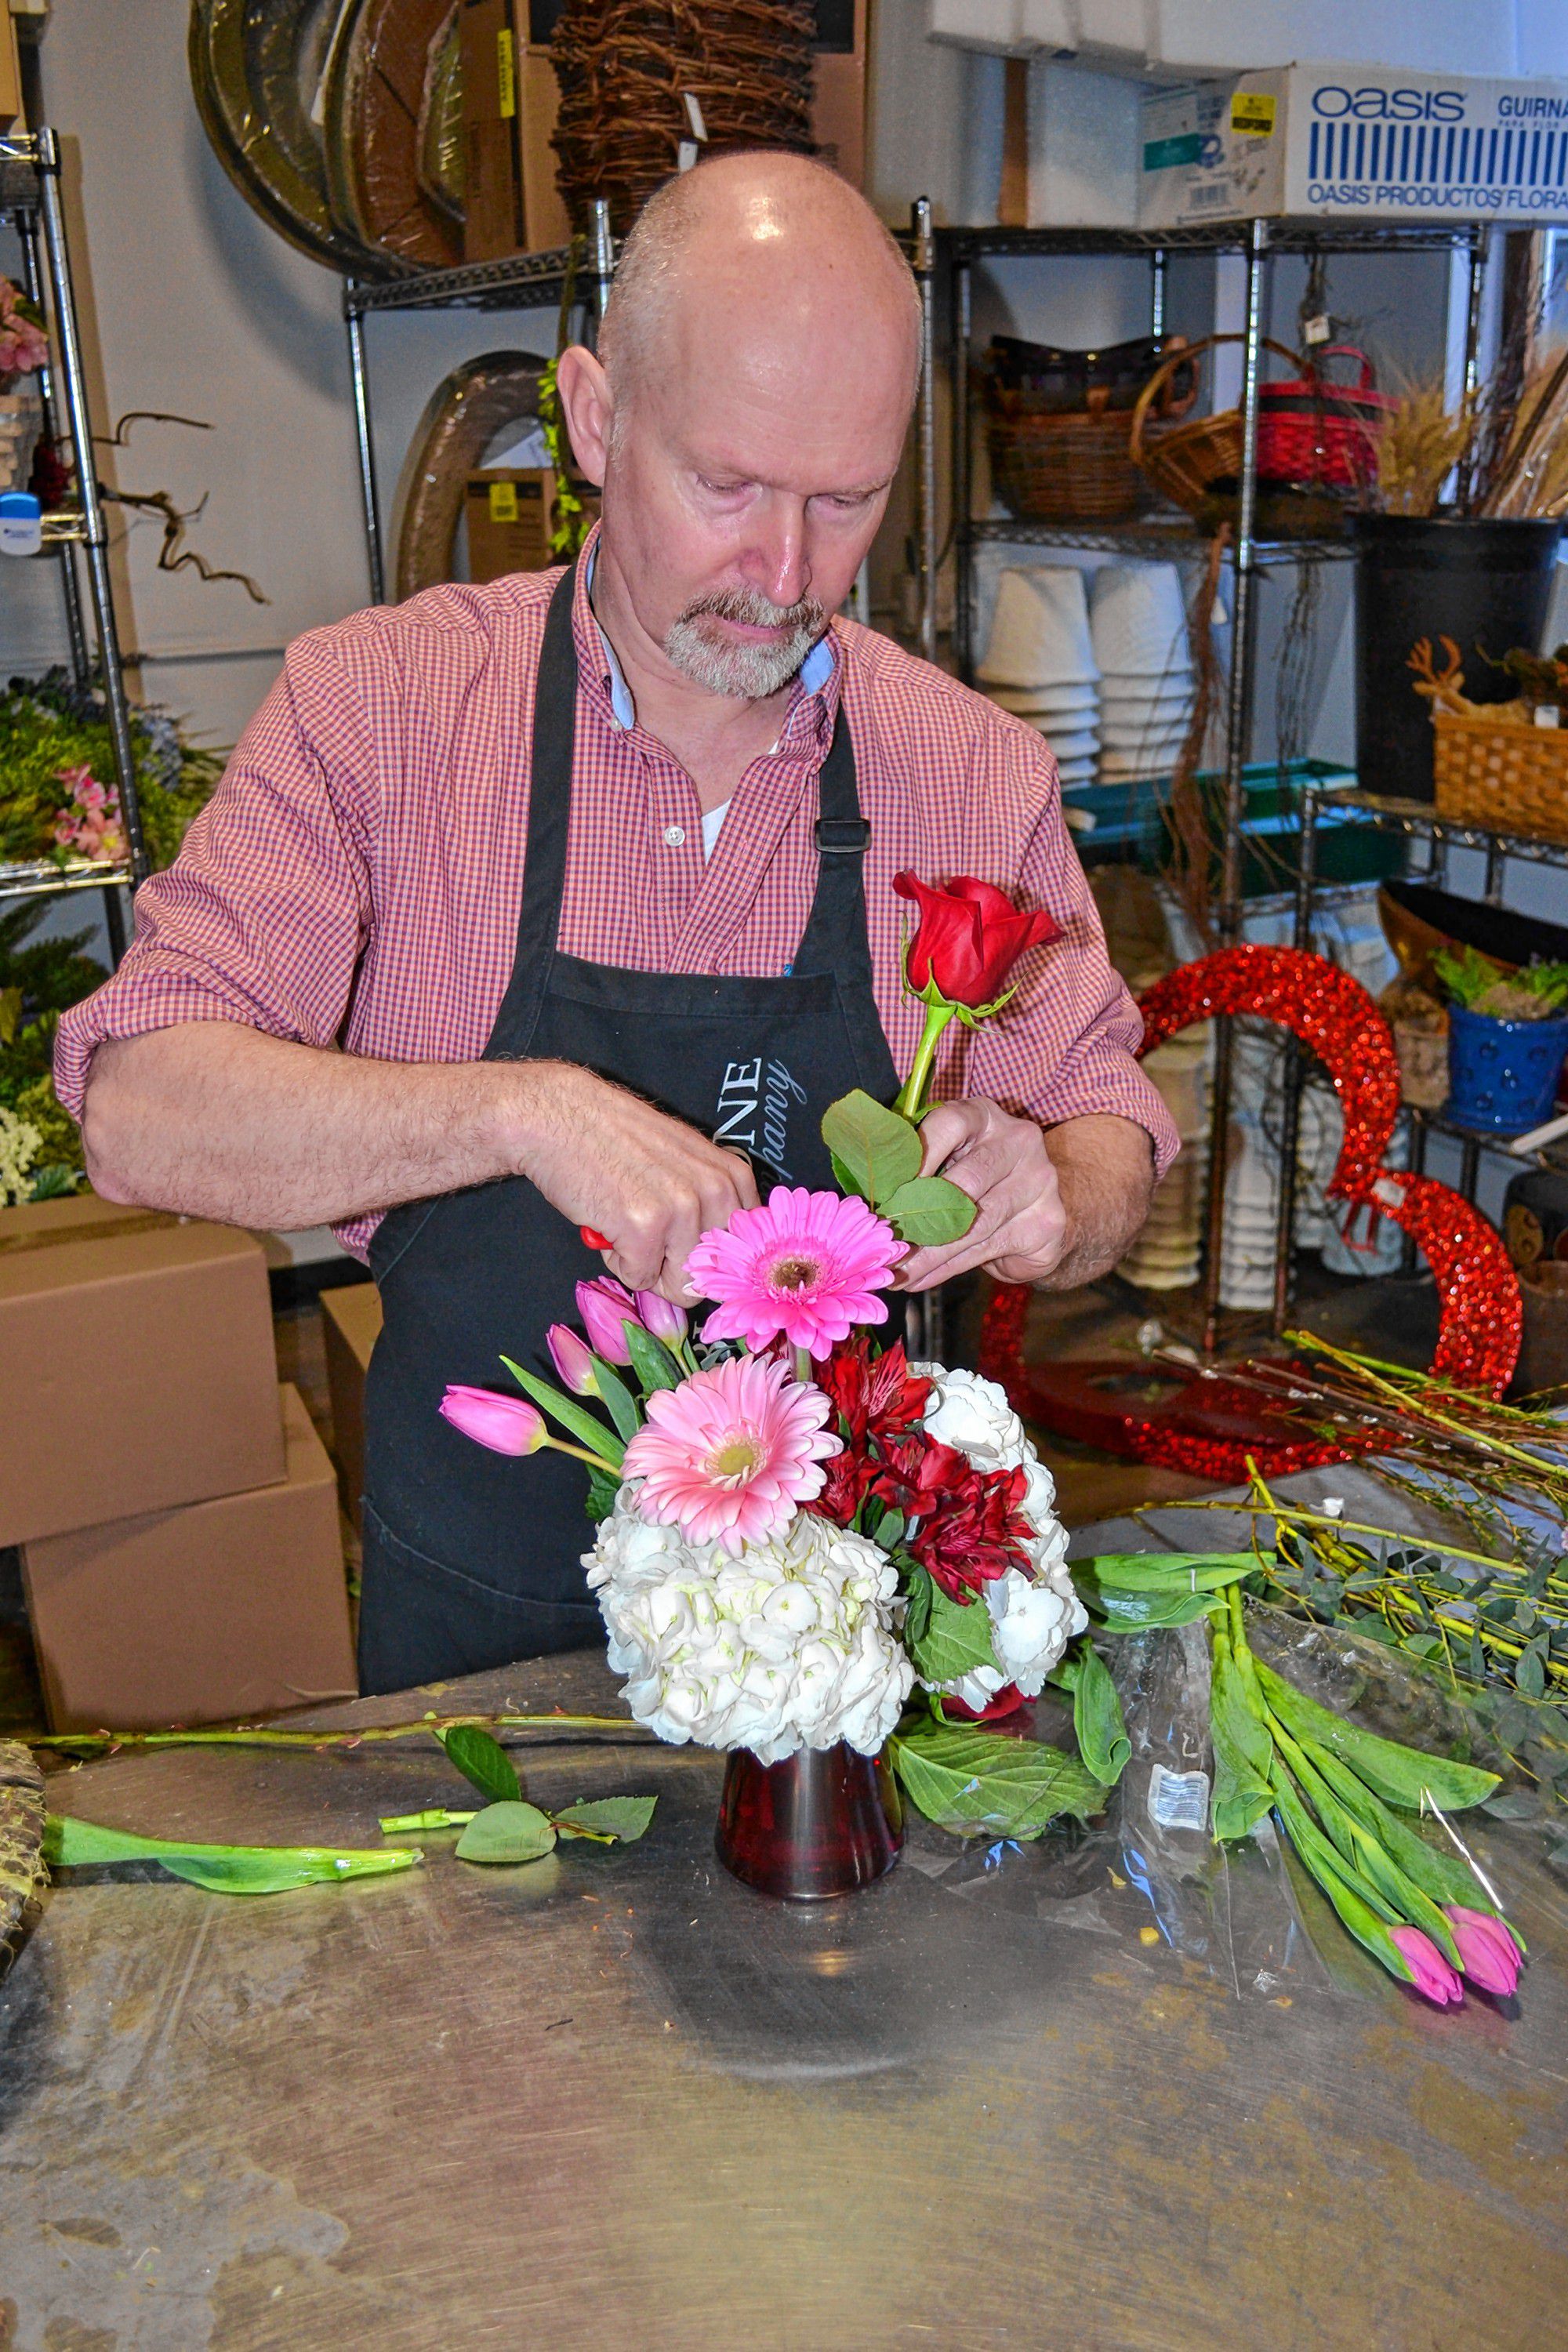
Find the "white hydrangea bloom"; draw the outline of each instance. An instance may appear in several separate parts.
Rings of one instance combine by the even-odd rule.
[[[1028,1546],[1032,1574],[1014,1570],[985,1586],[985,1601],[993,1621],[993,1644],[1004,1671],[983,1666],[942,1688],[970,1706],[980,1707],[1009,1681],[1027,1696],[1036,1696],[1068,1643],[1089,1622],[1067,1568],[1068,1532],[1054,1514],[1055,1482],[1034,1451],[1020,1419],[999,1385],[969,1370],[926,1363],[910,1368],[933,1381],[934,1394],[922,1423],[929,1435],[961,1451],[982,1473],[1023,1468],[1028,1482],[1021,1510],[1036,1532]]]
[[[647,1524],[637,1513],[637,1482],[627,1483],[584,1562],[609,1632],[608,1663],[628,1677],[622,1693],[637,1720],[670,1743],[750,1749],[764,1763],[776,1762],[802,1748],[826,1749],[843,1740],[867,1756],[877,1754],[894,1728],[915,1678],[898,1633],[898,1579],[885,1554],[870,1541],[801,1509],[784,1529],[731,1557],[717,1544],[692,1546],[677,1528]]]

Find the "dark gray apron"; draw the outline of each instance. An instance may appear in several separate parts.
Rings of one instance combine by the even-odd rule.
[[[605,1272],[602,1260],[529,1181],[514,1178],[395,1208],[379,1225],[370,1252],[386,1317],[367,1376],[363,1576],[359,1644],[362,1688],[372,1694],[457,1676],[603,1639],[580,1560],[591,1541],[582,1465],[547,1451],[521,1460],[489,1453],[451,1429],[437,1411],[448,1382],[515,1390],[499,1360],[503,1352],[550,1375],[543,1337],[552,1321],[576,1322],[574,1284]],[[818,883],[801,943],[785,977],[757,979],[659,973],[594,965],[557,950],[572,785],[577,675],[569,570],[552,593],[540,660],[522,901],[514,965],[484,1059],[561,1059],[612,1078],[752,1159],[763,1192],[776,1180],[836,1190],[818,1123],[827,1104],[855,1086],[890,1102],[899,1084],[873,996],[861,869],[868,829],[860,814],[851,740],[842,707],[819,782]]]

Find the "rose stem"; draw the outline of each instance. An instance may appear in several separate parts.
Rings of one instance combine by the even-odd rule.
[[[911,1122],[923,1114],[937,1045],[958,1008],[942,999],[928,1004],[922,1034],[909,1074],[896,1099],[894,1108]]]

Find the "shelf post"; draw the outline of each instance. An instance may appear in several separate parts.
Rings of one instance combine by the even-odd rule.
[[[609,202],[603,198],[595,198],[591,206],[591,240],[597,319],[602,321],[607,304],[615,273],[614,247]]]
[[[57,549],[73,674],[78,687],[86,688],[91,683],[91,660],[72,542],[63,540]],[[29,207],[19,212],[16,224],[22,255],[24,283],[28,299],[38,308],[43,309],[43,275],[39,254],[39,235],[37,211]],[[52,362],[38,369],[39,386],[47,429],[51,442],[58,444],[62,430],[58,387]]]
[[[921,310],[920,362],[916,423],[917,437],[916,516],[920,590],[919,652],[925,660],[935,661],[937,643],[937,506],[934,307],[935,303],[935,249],[931,201],[921,196],[911,207],[912,268],[919,292]]]
[[[133,751],[108,560],[107,531],[98,482],[79,336],[59,185],[59,141],[51,127],[39,126],[34,146],[43,238],[59,354],[59,379],[78,481],[89,588],[98,641],[105,703],[133,885],[146,878],[149,865],[137,793]]]
[[[1304,1070],[1300,1041],[1287,1034],[1283,1065],[1279,1178],[1274,1272],[1273,1329],[1277,1335],[1284,1330],[1290,1315],[1294,1288],[1294,1234],[1300,1101]],[[1300,952],[1311,951],[1311,915],[1315,884],[1316,835],[1320,808],[1319,787],[1310,781],[1303,791],[1293,926],[1293,946]]]
[[[363,504],[367,546],[367,561],[372,604],[380,605],[386,602],[383,540],[375,468],[363,319],[353,299],[359,281],[351,274],[344,280],[344,305]]]
[[[1247,289],[1242,402],[1243,449],[1233,568],[1232,652],[1228,687],[1224,836],[1219,917],[1221,944],[1234,945],[1240,927],[1246,765],[1251,720],[1256,624],[1254,591],[1258,421],[1261,349],[1263,267],[1268,248],[1268,224],[1260,217],[1250,222],[1247,256]],[[1215,1023],[1215,1055],[1205,1222],[1206,1242],[1203,1292],[1205,1354],[1213,1354],[1218,1339],[1229,1118],[1233,1070],[1232,1022],[1223,1017]]]

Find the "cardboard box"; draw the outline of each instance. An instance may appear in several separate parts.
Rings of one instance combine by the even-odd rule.
[[[221,1225],[111,1204],[91,1194],[0,1211],[0,1544],[11,1545],[277,1482],[285,1475],[270,1305],[265,1255],[254,1237]]]
[[[258,1715],[357,1693],[333,1470],[295,1389],[273,1391],[286,1441],[286,1477],[278,1485],[168,1511],[131,1517],[28,1544],[23,1549],[23,1575],[50,1727],[55,1729],[158,1728]]]
[[[340,1495],[344,1510],[356,1531],[362,1531],[362,1507],[365,1465],[364,1392],[371,1355],[384,1319],[378,1287],[369,1282],[325,1290],[320,1295]]]
[[[466,176],[465,259],[475,262],[565,246],[570,237],[570,223],[556,186],[554,152],[551,145],[560,96],[547,46],[554,15],[546,8],[538,32],[531,28],[528,0],[463,0],[460,20]]]
[[[1568,221],[1568,83],[1391,69],[1364,65],[1312,62],[1145,92],[1142,108],[1139,220],[1145,228],[1277,215],[1348,220],[1487,220],[1542,228]]]
[[[468,478],[466,502],[469,582],[481,584],[513,572],[544,569],[558,560],[550,549],[554,520],[555,474],[552,468],[484,468]],[[590,521],[596,518],[599,502],[597,491],[578,484]]]

